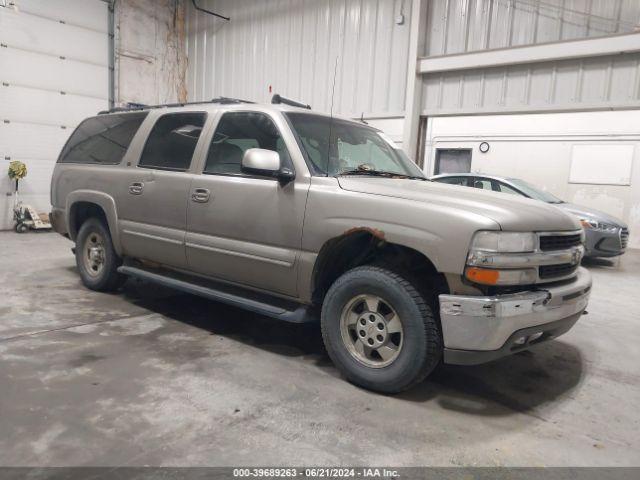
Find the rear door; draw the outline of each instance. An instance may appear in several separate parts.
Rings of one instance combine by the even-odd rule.
[[[193,157],[197,150],[199,138],[206,120],[206,112],[178,112],[164,114],[157,119],[147,138],[136,166],[128,169],[126,182],[122,185],[116,198],[122,247],[125,254],[132,257],[149,260],[173,267],[186,267],[185,241],[187,205],[189,190],[193,175],[190,171]]]
[[[235,111],[224,113],[220,118],[208,146],[203,174],[194,176],[189,199],[186,250],[190,270],[227,281],[291,296],[297,293],[297,268],[309,179],[298,172],[294,180],[283,185],[276,178],[259,176],[243,172],[241,166],[244,153],[248,148],[262,148],[277,151],[280,155],[282,166],[295,170],[290,154],[297,145],[283,119],[262,112]]]

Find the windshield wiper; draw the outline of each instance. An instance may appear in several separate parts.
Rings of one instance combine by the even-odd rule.
[[[344,176],[353,175],[363,175],[383,177],[390,178],[394,178],[411,179],[429,181],[427,178],[423,177],[410,175],[394,172],[384,171],[380,170],[354,169],[352,170],[346,170],[339,173],[338,175]]]

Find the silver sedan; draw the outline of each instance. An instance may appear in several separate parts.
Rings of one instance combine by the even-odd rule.
[[[622,221],[604,212],[578,205],[566,202],[548,192],[538,188],[520,179],[469,173],[438,174],[430,179],[442,183],[465,186],[518,195],[550,203],[578,217],[582,223],[586,236],[586,257],[612,257],[622,255],[625,251],[627,245],[629,233],[627,225]]]

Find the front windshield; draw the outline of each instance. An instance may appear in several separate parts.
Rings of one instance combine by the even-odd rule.
[[[555,196],[548,192],[539,189],[520,179],[512,178],[508,178],[509,182],[511,183],[519,189],[526,195],[534,199],[543,201],[549,203],[557,204],[560,203],[564,203],[564,201]]]
[[[370,127],[343,120],[308,113],[286,112],[287,116],[312,168],[314,176],[332,176],[344,174],[361,174],[384,173],[393,175],[425,178],[421,170],[407,158],[403,151],[382,133]]]

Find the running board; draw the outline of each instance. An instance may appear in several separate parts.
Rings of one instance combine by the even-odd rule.
[[[144,280],[181,291],[224,303],[273,318],[292,323],[308,323],[317,321],[316,317],[311,313],[308,306],[282,301],[281,303],[287,303],[289,307],[298,306],[292,309],[281,305],[277,305],[279,299],[274,299],[274,303],[268,303],[264,300],[267,296],[249,291],[241,290],[248,295],[244,296],[228,291],[232,289],[237,293],[240,289],[217,284],[199,279],[188,279],[183,275],[178,274],[174,275],[154,272],[145,269],[129,266],[122,266],[117,269],[119,273]],[[263,298],[261,299],[247,298],[251,296]]]

